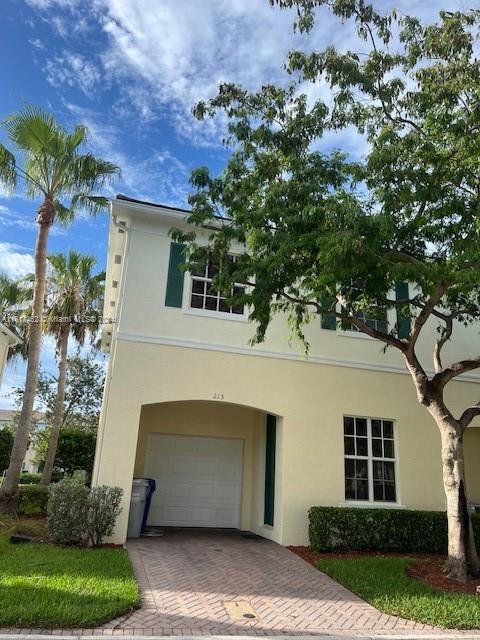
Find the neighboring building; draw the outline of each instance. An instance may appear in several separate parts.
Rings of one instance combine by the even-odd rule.
[[[37,456],[37,452],[32,442],[30,442],[22,466],[22,472],[33,473],[37,473],[39,470],[39,465],[36,461]],[[0,430],[9,426],[13,423],[14,417],[17,411],[11,410],[0,410]],[[33,421],[38,429],[42,429],[46,426],[44,413],[34,412],[33,417]]]
[[[110,357],[92,482],[123,487],[125,506],[112,539],[119,544],[125,540],[132,477],[155,477],[157,484],[148,524],[162,526],[231,527],[249,530],[287,546],[307,543],[307,510],[313,505],[344,505],[441,510],[445,508],[438,429],[424,408],[418,404],[412,381],[399,354],[358,332],[339,329],[326,317],[314,319],[305,329],[311,352],[307,360],[300,346],[289,343],[289,330],[280,316],[272,322],[263,345],[248,346],[254,331],[244,308],[231,308],[210,288],[210,269],[194,275],[180,271],[181,247],[170,240],[169,231],[172,227],[186,228],[187,211],[136,201],[120,196],[112,202],[105,304],[105,316],[114,316],[114,323],[103,328],[103,349]],[[465,437],[468,491],[472,502],[480,502],[480,422],[478,418]],[[456,413],[478,401],[480,376],[471,373],[449,384],[448,402]],[[446,348],[445,359],[470,356],[478,332],[458,325],[453,343]],[[436,328],[433,321],[417,347],[422,361],[430,358]],[[199,241],[207,242],[212,230],[199,231]],[[389,313],[384,322],[394,323],[397,319]]]
[[[8,352],[10,348],[21,342],[21,340],[9,329],[4,324],[0,323],[0,386],[2,381],[4,369],[7,361]]]

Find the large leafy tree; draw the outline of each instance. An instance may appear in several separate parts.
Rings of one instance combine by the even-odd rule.
[[[97,357],[97,351],[93,350],[85,355],[76,355],[68,357],[63,417],[61,426],[60,435],[65,431],[77,431],[82,430],[94,433],[97,431],[105,380],[105,369],[103,364]],[[48,425],[52,424],[54,418],[58,392],[58,376],[45,371],[40,370],[35,401],[35,408],[38,414],[42,416],[42,422]],[[46,458],[50,440],[51,426],[39,428],[35,423],[31,436],[36,452],[36,462],[44,464]],[[23,389],[17,388],[13,393],[17,406],[21,407],[23,396]],[[17,414],[12,422],[15,428],[18,423]]]
[[[93,468],[95,454],[96,436],[96,432],[90,430],[70,428],[66,428],[61,431],[55,461],[55,468],[62,471],[67,475],[71,475],[76,471],[85,471],[87,474],[87,480],[90,480]]]
[[[90,255],[82,255],[75,251],[70,251],[68,255],[55,254],[48,257],[51,268],[47,283],[47,307],[45,317],[46,331],[55,337],[58,362],[58,381],[49,444],[41,480],[41,484],[48,485],[51,481],[59,437],[65,409],[69,339],[73,338],[78,346],[83,346],[88,337],[93,343],[101,323],[101,311],[103,300],[105,273],[92,274],[97,259]]]
[[[22,464],[28,445],[32,419],[32,413],[39,371],[46,279],[47,246],[50,229],[54,223],[68,224],[73,221],[78,210],[82,209],[93,215],[105,209],[108,204],[107,198],[97,195],[99,191],[119,173],[118,167],[112,163],[81,151],[87,140],[87,129],[83,126],[77,126],[69,133],[57,121],[53,115],[34,107],[29,106],[7,118],[2,124],[8,140],[6,145],[0,144],[0,183],[12,191],[20,185],[27,196],[40,201],[36,217],[38,232],[35,250],[35,274],[25,388],[22,407],[5,481],[0,490],[0,500],[7,501],[16,496]]]
[[[291,52],[287,64],[291,79],[285,87],[267,85],[252,93],[235,84],[222,84],[216,97],[194,109],[198,119],[225,113],[233,152],[223,171],[215,178],[205,167],[194,171],[191,223],[217,227],[207,251],[221,267],[214,285],[229,296],[235,282],[248,284],[245,294],[230,301],[249,304],[250,318],[257,323],[256,341],[262,341],[273,314],[287,313],[298,334],[314,314],[326,314],[341,324],[351,326],[401,353],[420,401],[439,427],[449,530],[448,571],[459,580],[478,568],[465,491],[463,439],[466,428],[480,412],[480,405],[465,407],[460,416],[453,413],[445,398],[445,387],[462,374],[480,368],[479,345],[472,344],[472,354],[454,363],[445,361],[444,348],[460,325],[474,323],[480,315],[480,254],[479,231],[480,195],[480,65],[473,52],[479,24],[479,13],[441,12],[437,23],[425,25],[414,17],[383,16],[360,0],[278,0],[282,7],[298,6],[298,27],[307,31],[313,27],[317,11],[331,10],[338,19],[354,22],[359,39],[355,50],[340,52],[332,47],[320,52]],[[352,162],[341,152],[320,153],[322,134],[346,128],[366,136],[370,145],[364,161]],[[431,361],[420,362],[417,344],[427,325],[439,327]],[[309,101],[298,83],[321,82],[331,89],[328,100]],[[173,236],[190,242],[189,264],[206,254],[195,242],[195,235],[175,231]],[[379,317],[385,308],[397,311],[398,323],[388,327],[366,321],[366,317]],[[234,263],[225,258],[231,246],[246,247]],[[411,283],[400,300],[392,294],[397,282]]]

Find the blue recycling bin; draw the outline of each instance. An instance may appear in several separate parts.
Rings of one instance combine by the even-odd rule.
[[[145,531],[153,494],[156,489],[156,481],[151,478],[145,478],[144,481],[148,482],[148,486],[146,494],[145,507],[142,521],[141,532],[144,533]]]

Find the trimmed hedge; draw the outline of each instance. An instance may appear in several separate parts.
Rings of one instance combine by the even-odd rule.
[[[20,477],[20,484],[24,485],[28,485],[39,484],[41,477],[41,473],[34,473],[22,472],[21,476]]]
[[[445,512],[395,509],[341,508],[314,506],[309,511],[309,537],[311,549],[319,552],[332,551],[376,551],[419,552],[445,554],[447,550],[447,520]],[[472,520],[477,546],[480,552],[480,514],[472,514]]]
[[[46,515],[48,496],[47,487],[33,484],[31,485],[19,485],[18,502],[18,515]]]

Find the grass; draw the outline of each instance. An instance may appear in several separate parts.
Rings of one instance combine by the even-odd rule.
[[[91,628],[137,607],[139,603],[138,589],[126,551],[122,549],[95,549],[65,548],[36,543],[13,545],[9,543],[8,523],[4,523],[3,531],[0,535],[0,627],[87,627]]]
[[[443,592],[432,588],[408,576],[405,570],[416,560],[406,557],[374,557],[348,558],[340,557],[319,560],[317,567],[383,612],[419,622],[451,629],[480,629],[480,597],[463,593]]]

